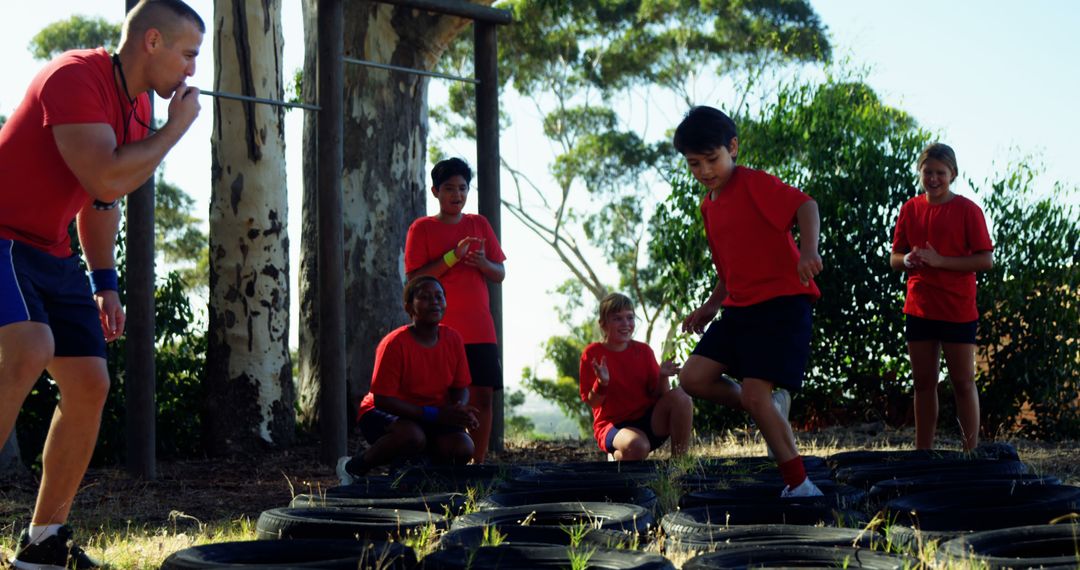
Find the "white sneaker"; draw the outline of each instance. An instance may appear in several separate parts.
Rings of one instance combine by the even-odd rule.
[[[336,473],[340,480],[340,485],[344,486],[354,484],[357,478],[347,470],[347,463],[351,460],[351,456],[346,455],[339,458],[336,465]]]
[[[771,395],[774,406],[783,419],[787,421],[789,417],[792,398],[790,392],[783,388],[777,388]],[[767,455],[768,459],[775,459],[775,455],[772,449],[766,443]]]
[[[782,490],[781,495],[782,498],[812,497],[823,496],[823,492],[807,477],[802,483],[794,488],[787,486]]]

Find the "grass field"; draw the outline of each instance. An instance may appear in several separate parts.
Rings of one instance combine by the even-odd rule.
[[[171,553],[193,545],[254,538],[254,522],[264,509],[286,506],[295,494],[319,491],[337,484],[331,468],[317,463],[315,443],[257,457],[161,463],[157,480],[145,481],[130,478],[121,469],[93,469],[87,476],[72,513],[72,524],[81,543],[115,569],[155,569]],[[875,424],[797,434],[802,454],[823,456],[852,449],[910,449],[913,433],[908,429],[896,430]],[[573,440],[509,441],[504,451],[491,457],[496,463],[525,463],[537,461],[598,461],[604,459],[593,442]],[[28,523],[36,490],[34,477],[27,475],[0,483],[0,544],[7,559],[22,528]],[[1080,442],[1041,443],[1011,440],[1025,460],[1039,473],[1056,475],[1069,484],[1080,485]],[[698,456],[761,456],[765,446],[753,430],[738,430],[698,441],[691,454]],[[945,438],[941,447],[956,449],[959,442]],[[655,457],[667,457],[664,448]]]

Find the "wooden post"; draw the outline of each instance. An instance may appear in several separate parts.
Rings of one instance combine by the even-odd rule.
[[[126,253],[125,274],[127,298],[126,340],[125,417],[126,467],[131,475],[149,480],[156,479],[156,384],[155,349],[155,218],[155,182],[152,175],[139,189],[126,198]],[[137,0],[126,0],[126,7],[129,11],[137,4]],[[153,92],[150,96],[150,112],[153,117]]]
[[[317,275],[319,298],[319,319],[316,329],[319,358],[320,399],[319,420],[321,438],[320,459],[331,466],[339,457],[347,453],[345,328],[344,319],[344,266],[342,204],[344,76],[344,37],[342,0],[319,0],[317,7],[318,51],[318,99],[320,107],[318,118],[317,182],[318,186],[317,208],[318,230]]]
[[[501,213],[498,91],[496,24],[477,20],[474,24],[475,40],[474,51],[475,56],[474,67],[476,78],[479,82],[476,88],[477,173],[478,211],[489,220],[497,238],[501,241]],[[491,435],[489,449],[495,451],[503,451],[504,424],[503,391],[499,390],[494,392]],[[501,363],[503,351],[502,286],[489,283],[490,309],[494,321]]]

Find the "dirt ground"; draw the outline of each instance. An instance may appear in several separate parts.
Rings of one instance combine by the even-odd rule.
[[[132,478],[121,468],[91,469],[84,481],[71,517],[85,528],[179,528],[218,521],[234,521],[243,517],[254,520],[265,509],[286,506],[295,494],[313,492],[336,485],[333,468],[319,463],[317,442],[308,442],[286,450],[249,458],[203,459],[159,463],[157,480],[147,481]],[[821,456],[847,449],[910,449],[912,432],[868,425],[797,434],[804,454]],[[492,463],[597,461],[605,459],[592,441],[547,441],[509,442],[504,452],[491,454]],[[1013,440],[1023,460],[1029,462],[1037,472],[1056,475],[1068,483],[1080,485],[1080,442],[1043,443]],[[38,481],[28,474],[0,481],[0,535],[15,535],[29,520]],[[754,455],[764,453],[760,437],[752,431],[733,431],[702,442],[697,449],[699,455]],[[942,440],[943,447],[958,448],[956,441]],[[358,443],[352,440],[350,450],[355,450]]]

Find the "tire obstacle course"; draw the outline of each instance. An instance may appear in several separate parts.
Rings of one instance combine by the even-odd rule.
[[[918,566],[942,568],[1080,568],[1080,487],[1065,485],[1058,478],[1033,474],[1011,446],[991,443],[973,453],[857,451],[806,459],[807,472],[825,494],[818,498],[779,498],[782,485],[771,462],[757,458],[700,458],[689,469],[658,461],[553,463],[508,466],[410,467],[314,495],[296,495],[289,506],[263,511],[255,528],[259,540],[198,546],[173,553],[161,567],[165,569],[222,568],[320,568],[485,569],[489,568],[660,569],[688,569],[797,567],[898,569]]]

